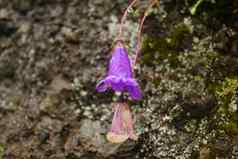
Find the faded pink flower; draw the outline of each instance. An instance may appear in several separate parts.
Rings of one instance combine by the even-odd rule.
[[[133,140],[137,140],[138,138],[138,136],[134,133],[133,126],[132,116],[128,105],[127,103],[115,103],[114,106],[114,114],[110,131],[108,132],[107,137],[108,140],[113,143],[120,143],[126,141],[128,138]]]

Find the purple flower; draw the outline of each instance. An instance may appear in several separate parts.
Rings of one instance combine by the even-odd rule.
[[[118,41],[112,53],[112,56],[110,60],[108,73],[106,77],[97,84],[96,88],[98,92],[104,92],[110,88],[116,91],[122,92],[127,91],[132,99],[137,100],[141,99],[142,96],[141,91],[138,84],[134,78],[133,77],[133,76],[130,59],[129,59],[127,51],[123,45],[122,42]]]
[[[138,136],[134,133],[133,126],[132,116],[128,105],[127,103],[115,103],[114,108],[114,114],[110,131],[108,132],[107,137],[108,140],[113,143],[121,143],[125,141],[129,138],[133,140],[137,140],[138,138]]]

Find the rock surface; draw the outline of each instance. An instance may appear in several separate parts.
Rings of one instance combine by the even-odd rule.
[[[143,90],[143,101],[136,103],[130,102],[135,120],[136,131],[139,135],[139,140],[135,142],[129,141],[119,145],[111,144],[106,141],[105,136],[111,122],[112,114],[112,102],[116,100],[115,95],[110,92],[106,94],[98,94],[95,90],[96,82],[105,75],[107,63],[114,38],[116,34],[116,27],[124,9],[128,4],[127,0],[26,0],[0,0],[0,45],[0,159],[80,159],[131,159],[136,158],[143,159],[238,159],[238,60],[237,55],[238,27],[237,2],[223,0],[219,1],[207,0],[198,6],[194,15],[189,12],[195,1],[187,0],[175,1],[167,0],[160,0],[160,8],[155,7],[149,15],[144,26],[143,35],[144,40],[136,71],[136,76]],[[124,34],[130,55],[135,43],[136,29],[140,11],[133,10],[124,26],[128,31]],[[146,7],[148,1],[142,1],[135,6],[142,9]]]

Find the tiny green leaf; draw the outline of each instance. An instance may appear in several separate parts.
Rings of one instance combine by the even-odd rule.
[[[190,9],[190,13],[193,15],[195,15],[198,7],[204,0],[198,0]]]

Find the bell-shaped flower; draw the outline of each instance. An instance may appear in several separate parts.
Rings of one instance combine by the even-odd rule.
[[[114,106],[114,114],[110,131],[108,132],[107,137],[108,141],[112,142],[113,143],[121,143],[127,140],[128,138],[133,140],[137,140],[138,138],[138,136],[134,133],[133,126],[132,116],[128,105],[127,103],[115,103]]]
[[[121,41],[118,41],[112,53],[112,56],[109,63],[108,73],[107,73],[106,77],[97,84],[96,88],[98,92],[104,92],[110,88],[114,90],[114,91],[123,92],[128,92],[131,98],[135,100],[139,100],[142,96],[141,91],[137,82],[133,77],[132,67],[131,66],[131,62],[128,56],[127,50],[126,49]]]

